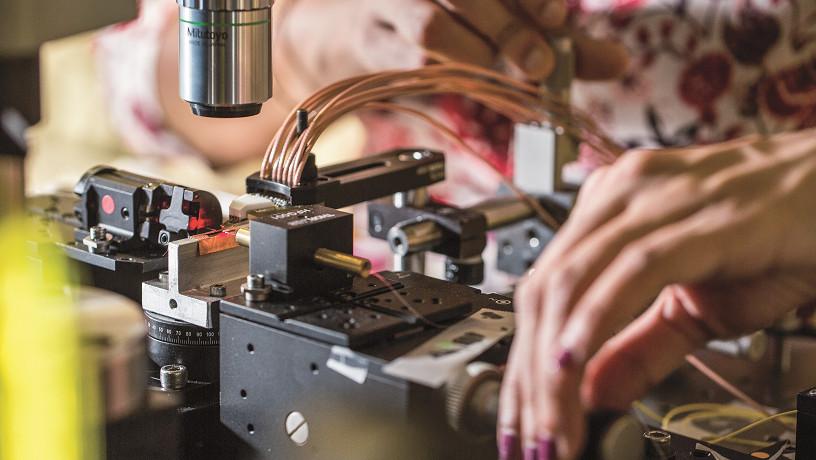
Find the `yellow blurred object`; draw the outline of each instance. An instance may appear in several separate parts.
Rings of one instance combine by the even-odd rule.
[[[715,443],[726,441],[730,443],[761,448],[766,447],[772,443],[765,441],[751,439],[737,438],[736,436],[769,421],[778,419],[794,431],[796,419],[792,416],[797,411],[793,411],[775,415],[769,417],[753,408],[730,404],[708,403],[694,403],[679,406],[672,409],[663,416],[655,419],[660,422],[661,430],[670,431],[694,438],[699,438],[703,436],[699,428],[694,428],[694,421],[709,420],[743,419],[753,423],[737,431],[721,437],[707,437],[714,440],[709,442]],[[643,413],[648,407],[637,401],[632,405]],[[659,414],[653,413],[649,417],[657,416]],[[682,416],[682,420],[676,420]]]
[[[98,379],[95,373],[82,358],[75,310],[66,289],[69,275],[67,263],[56,250],[48,250],[53,246],[40,244],[37,260],[31,258],[32,241],[44,234],[37,223],[29,220],[11,219],[0,223],[0,303],[0,434],[0,460],[95,460],[101,458],[100,420]],[[39,241],[43,243],[47,240],[43,235]]]
[[[717,444],[730,439],[740,434],[747,432],[756,427],[771,421],[778,419],[795,416],[799,411],[795,410],[785,412],[776,414],[761,419],[745,426],[737,430],[722,436],[717,437],[708,441],[712,444]]]

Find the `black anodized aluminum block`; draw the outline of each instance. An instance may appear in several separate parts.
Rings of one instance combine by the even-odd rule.
[[[353,215],[330,208],[317,205],[276,209],[253,215],[250,225],[251,240],[250,251],[250,274],[262,274],[267,278],[289,286],[296,293],[317,294],[351,285],[351,277],[346,273],[321,266],[314,262],[314,257],[317,250],[323,248],[350,254],[353,250]]]

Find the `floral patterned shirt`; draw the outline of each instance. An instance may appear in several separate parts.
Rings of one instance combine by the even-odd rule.
[[[635,0],[625,1],[583,0],[574,6],[582,12],[581,20],[590,31],[620,39],[631,50],[632,64],[624,79],[611,83],[578,83],[574,90],[576,103],[590,111],[610,134],[626,146],[670,146],[717,142],[754,132],[769,133],[800,129],[816,125],[816,3],[812,0]]]
[[[752,133],[773,133],[816,126],[816,0],[572,0],[570,4],[576,21],[593,35],[619,39],[630,51],[631,65],[622,79],[609,82],[574,82],[573,102],[593,116],[610,136],[626,147],[670,147],[717,142]],[[482,199],[498,186],[498,177],[485,168],[462,157],[467,156],[427,127],[408,123],[394,124],[382,115],[366,118],[378,135],[371,139],[370,151],[377,151],[401,145],[434,145],[444,149],[451,164],[452,185],[435,189],[436,197],[460,204],[468,204]],[[510,175],[508,155],[512,129],[509,122],[481,106],[455,97],[442,97],[430,110],[455,127],[459,135],[476,148],[504,175]],[[578,166],[578,176],[587,174],[595,165],[590,151]]]

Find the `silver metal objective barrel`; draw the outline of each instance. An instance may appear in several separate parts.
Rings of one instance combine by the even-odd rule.
[[[245,117],[259,114],[262,104],[272,96],[272,0],[177,0],[179,7],[179,64],[180,96],[191,105],[193,113],[200,116],[223,118]]]

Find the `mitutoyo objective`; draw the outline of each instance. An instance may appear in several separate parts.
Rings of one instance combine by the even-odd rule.
[[[256,115],[260,112],[262,104],[272,96],[272,61],[271,56],[272,6],[273,0],[177,0],[180,12],[179,21],[179,73],[181,98],[190,103],[193,113],[199,116],[223,118],[243,117]]]

